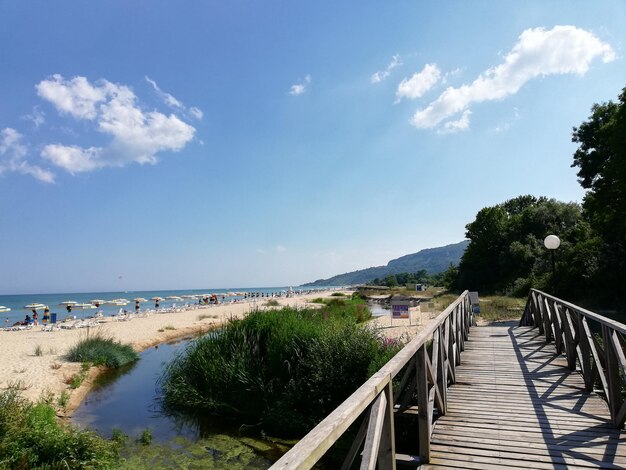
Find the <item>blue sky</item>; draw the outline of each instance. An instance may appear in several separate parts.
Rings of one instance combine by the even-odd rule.
[[[571,130],[589,116],[592,103],[615,99],[626,83],[624,56],[626,5],[623,1],[460,1],[442,2],[154,1],[0,1],[0,293],[15,293],[291,285],[375,265],[405,254],[463,240],[465,226],[481,208],[523,194],[544,195],[566,201],[582,201],[583,194],[572,168]]]

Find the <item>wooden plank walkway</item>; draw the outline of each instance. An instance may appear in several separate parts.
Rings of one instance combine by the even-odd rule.
[[[472,327],[462,355],[462,364],[456,368],[456,383],[448,389],[448,413],[436,421],[432,436],[431,461],[422,469],[449,468],[480,469],[526,468],[541,469],[564,468],[626,468],[626,432],[617,430],[612,426],[607,405],[599,396],[585,392],[582,377],[576,372],[569,371],[565,357],[555,357],[554,344],[547,344],[537,330],[529,327],[497,326]]]

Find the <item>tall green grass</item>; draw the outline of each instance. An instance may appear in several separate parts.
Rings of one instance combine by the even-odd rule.
[[[319,309],[296,310],[289,308],[265,312],[254,312],[245,319],[233,321],[220,331],[209,334],[195,341],[167,367],[161,380],[166,408],[179,411],[233,417],[248,423],[260,423],[264,430],[278,436],[296,436],[304,434],[336,407],[398,351],[399,345],[385,344],[375,331],[358,324],[358,320],[369,316],[366,306],[360,301],[334,299]]]
[[[480,316],[483,320],[488,321],[519,320],[522,316],[526,302],[526,298],[521,298],[501,296],[488,296],[480,299]]]
[[[117,368],[137,360],[139,356],[130,345],[125,345],[107,336],[101,332],[86,336],[80,339],[78,343],[70,349],[66,357],[68,361],[77,362],[90,363],[94,365],[104,365],[111,368]]]
[[[56,420],[54,407],[44,401],[34,404],[22,397],[17,389],[0,390],[0,469],[43,469],[50,470],[73,469],[115,469],[119,463],[119,449],[117,445],[101,438],[92,432],[78,430],[74,427],[61,424]]]

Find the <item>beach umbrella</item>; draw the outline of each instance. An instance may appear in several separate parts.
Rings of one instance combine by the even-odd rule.
[[[94,304],[98,303],[96,304],[104,304],[105,302],[105,300],[99,299],[94,299],[89,301],[91,302],[90,303]]]
[[[11,311],[11,309],[7,307],[4,306],[0,306],[0,313],[5,313]]]
[[[94,305],[90,303],[77,303],[73,305],[73,308],[80,309],[94,309],[96,308],[95,305]]]
[[[73,309],[87,310],[88,309],[94,309],[96,308],[95,305],[94,305],[90,303],[77,303],[72,306]]]
[[[227,295],[230,297],[238,295],[234,292],[228,292]]]
[[[156,300],[160,301],[165,299],[164,298],[157,296],[153,297],[149,300],[158,301]]]
[[[41,309],[47,307],[43,304],[39,303],[32,303],[27,305],[26,305],[22,308],[29,310],[37,309]]]
[[[147,299],[140,297],[136,298],[134,298],[133,301],[138,302],[146,302],[147,300]]]
[[[73,306],[77,304],[79,302],[73,301],[64,301],[59,304],[61,306]]]

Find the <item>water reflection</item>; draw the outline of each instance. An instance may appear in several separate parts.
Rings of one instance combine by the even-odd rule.
[[[102,374],[95,383],[93,391],[89,393],[83,403],[74,414],[73,421],[82,426],[87,426],[105,436],[110,436],[113,429],[118,429],[130,436],[136,436],[146,428],[151,428],[155,442],[162,442],[170,440],[176,436],[184,436],[190,439],[200,438],[199,426],[190,420],[183,421],[163,413],[160,405],[161,391],[157,384],[166,364],[187,346],[189,339],[175,343],[165,344],[147,350],[141,353],[139,361],[127,367]]]
[[[372,316],[377,317],[381,316],[390,315],[391,310],[389,308],[385,308],[383,305],[376,303],[370,301],[369,303],[368,301],[368,306],[372,314]]]

